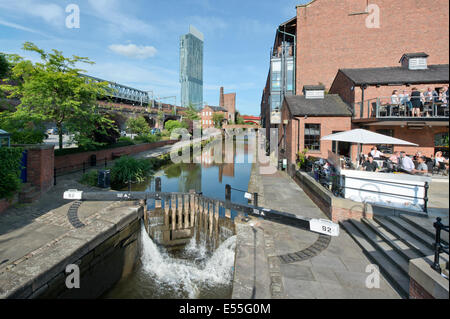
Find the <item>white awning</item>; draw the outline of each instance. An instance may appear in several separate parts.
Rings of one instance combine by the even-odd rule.
[[[321,140],[335,141],[342,142],[346,142],[362,144],[371,144],[375,145],[380,144],[397,145],[401,145],[418,146],[418,144],[413,143],[385,135],[362,129],[355,129],[353,130],[347,131],[334,134],[321,138]]]

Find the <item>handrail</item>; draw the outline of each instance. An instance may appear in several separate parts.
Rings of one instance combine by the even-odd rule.
[[[403,183],[389,182],[390,181],[372,179],[355,177],[348,177],[352,179],[367,181],[372,182],[384,183],[397,185],[401,185],[413,187],[419,187],[424,188],[424,198],[418,198],[414,196],[405,195],[388,193],[377,190],[365,189],[358,189],[346,186],[345,184],[346,176],[344,175],[338,175],[342,178],[339,179],[342,181],[339,186],[339,194],[345,194],[345,189],[359,190],[361,191],[383,195],[387,195],[397,197],[409,199],[411,198],[416,199],[422,199],[424,202],[424,207],[423,209],[425,213],[428,213],[428,202],[429,198],[428,197],[429,183],[425,181],[424,185],[412,184]]]
[[[439,261],[440,259],[440,253],[444,252],[448,254],[449,254],[449,247],[442,244],[441,237],[441,230],[443,230],[449,232],[449,227],[448,225],[446,226],[441,223],[442,219],[438,217],[433,225],[436,230],[435,241],[433,245],[435,253],[433,266],[431,264],[431,268],[435,270],[439,273],[441,274],[441,269]]]
[[[440,100],[436,101],[436,99],[427,100],[427,98],[415,97],[408,96],[406,99],[401,97],[397,98],[399,103],[392,103],[392,97],[379,97],[370,99],[363,102],[356,102],[353,107],[354,109],[354,118],[412,118],[407,114],[411,107],[411,101],[419,99],[424,107],[427,107],[425,112],[434,118],[449,118],[448,109],[449,103],[448,101],[444,102]],[[362,116],[356,116],[360,114],[361,107],[363,109]],[[439,110],[443,110],[443,114],[439,114]],[[358,105],[359,110],[355,109]],[[427,116],[421,116],[420,118],[425,117]]]

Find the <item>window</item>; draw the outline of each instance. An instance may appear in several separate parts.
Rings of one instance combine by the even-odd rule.
[[[320,130],[320,124],[305,124],[304,142],[306,148],[312,151],[320,151],[320,139],[321,135]]]

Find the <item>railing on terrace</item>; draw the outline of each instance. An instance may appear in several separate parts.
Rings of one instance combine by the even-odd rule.
[[[356,103],[353,106],[353,119],[406,119],[417,118],[417,115],[413,116],[412,109],[411,98],[397,101],[393,101],[391,97],[379,97]],[[449,119],[449,107],[448,102],[445,103],[441,101],[427,101],[421,100],[421,105],[420,118],[427,119],[425,118]],[[392,103],[394,102],[400,102],[398,103]]]
[[[447,232],[449,232],[449,227],[448,225],[446,226],[441,223],[442,219],[438,217],[436,221],[433,225],[436,230],[434,248],[435,252],[434,261],[433,265],[431,267],[439,273],[441,273],[441,269],[439,259],[440,261],[440,254],[443,252],[449,254],[449,247],[443,244],[441,238],[441,231],[443,230]]]

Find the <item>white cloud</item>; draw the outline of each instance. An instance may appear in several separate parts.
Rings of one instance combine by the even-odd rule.
[[[51,3],[40,1],[23,0],[19,1],[4,0],[0,0],[0,8],[3,10],[7,10],[15,13],[16,14],[24,14],[30,16],[38,17],[42,19],[49,24],[53,26],[64,27],[64,22],[65,16],[64,9],[59,5]]]
[[[50,36],[37,30],[30,28],[17,24],[6,21],[2,19],[0,19],[0,25],[1,25],[19,30],[37,34],[50,38]]]
[[[151,25],[137,18],[137,17],[128,15],[121,9],[117,0],[89,0],[92,9],[93,9],[91,13],[98,18],[108,22],[109,32],[116,35],[124,33],[135,34],[139,34],[152,37],[159,34],[158,30]]]
[[[138,46],[134,44],[123,45],[119,44],[114,44],[109,46],[109,49],[114,52],[118,54],[126,56],[131,58],[144,59],[155,56],[157,52],[156,48],[152,46]]]

